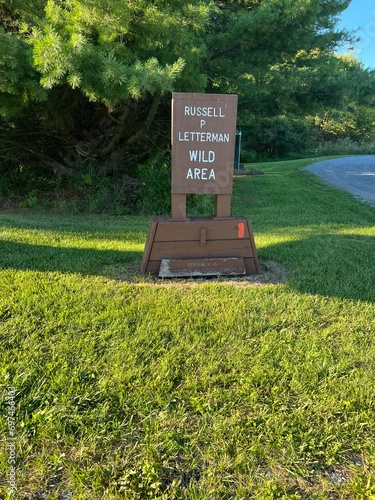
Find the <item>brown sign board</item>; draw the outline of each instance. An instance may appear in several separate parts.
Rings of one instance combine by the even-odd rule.
[[[172,104],[172,193],[186,194],[190,193],[213,194],[232,194],[232,187],[237,110],[237,95],[215,94],[173,93]]]

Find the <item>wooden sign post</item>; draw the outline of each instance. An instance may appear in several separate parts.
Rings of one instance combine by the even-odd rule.
[[[259,274],[259,267],[251,224],[250,220],[243,217],[231,217],[231,203],[237,111],[237,95],[178,93],[174,93],[172,101],[172,172],[171,217],[156,217],[152,219],[142,262],[142,272],[162,277],[174,277]],[[215,213],[208,217],[188,218],[186,212],[186,197],[188,193],[197,194],[215,194]]]

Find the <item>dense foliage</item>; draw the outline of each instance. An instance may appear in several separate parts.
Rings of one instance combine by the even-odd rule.
[[[317,142],[347,138],[360,142],[373,140],[375,132],[375,72],[365,69],[361,63],[350,55],[337,55],[336,51],[344,42],[353,41],[350,34],[336,29],[339,14],[349,5],[350,1],[329,1],[315,0],[305,1],[276,0],[256,2],[243,2],[243,8],[233,9],[234,2],[227,2],[221,13],[221,32],[216,25],[209,42],[211,88],[238,93],[240,97],[240,121],[245,134],[245,148],[258,152],[264,152],[269,156],[279,156],[313,149]]]
[[[169,144],[171,91],[230,92],[239,94],[239,122],[243,130],[244,153],[280,156],[310,151],[320,142],[346,138],[358,142],[373,140],[375,132],[375,72],[367,69],[353,57],[335,53],[341,44],[350,39],[350,34],[336,29],[339,14],[349,5],[350,0],[192,0],[188,2],[157,0],[149,1],[75,0],[0,0],[0,152],[3,168],[12,173],[23,168],[35,174],[41,168],[62,177],[81,178],[90,186],[98,177],[121,176],[122,183],[135,176],[140,164],[153,160],[155,152]]]
[[[0,60],[2,80],[0,110],[2,118],[2,140],[23,153],[52,168],[58,174],[72,176],[81,167],[84,159],[95,158],[108,172],[114,169],[132,146],[143,140],[156,114],[162,95],[170,92],[181,74],[180,85],[198,91],[204,90],[206,76],[199,70],[201,33],[208,20],[209,8],[199,3],[163,2],[112,2],[105,0],[48,1],[29,5],[15,1],[6,7],[2,4],[1,56]],[[33,133],[32,145],[23,139],[29,133]],[[165,134],[164,126],[154,128]]]

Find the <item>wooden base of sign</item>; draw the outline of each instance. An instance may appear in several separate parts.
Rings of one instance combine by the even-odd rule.
[[[230,258],[216,258],[194,259],[162,259],[159,272],[159,277],[165,278],[178,277],[191,277],[214,276],[218,276],[218,268],[221,275],[231,276],[246,275],[246,270],[243,257],[232,257]]]
[[[181,220],[164,217],[156,217],[152,219],[147,239],[141,267],[141,272],[145,274],[149,273],[154,276],[169,277],[251,275],[259,273],[259,264],[250,220],[243,217],[218,218],[206,217]]]

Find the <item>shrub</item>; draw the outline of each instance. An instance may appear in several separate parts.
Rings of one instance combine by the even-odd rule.
[[[294,117],[284,116],[278,116],[270,118],[265,118],[260,121],[254,121],[248,126],[243,127],[243,146],[244,153],[241,151],[241,161],[245,162],[256,161],[260,159],[279,158],[301,156],[306,150],[311,150],[314,137],[314,131],[311,122],[304,118],[298,119]]]
[[[375,143],[361,143],[354,141],[347,137],[346,138],[338,139],[334,141],[327,141],[316,144],[315,153],[320,156],[331,155],[352,155],[371,154],[375,154]]]

